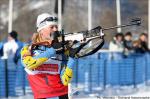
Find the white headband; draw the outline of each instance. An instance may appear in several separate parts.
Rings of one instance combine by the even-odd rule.
[[[42,13],[44,14],[40,14],[37,19],[37,25],[36,23],[38,33],[41,29],[42,29],[50,25],[58,25],[58,20],[56,16],[55,15],[51,15],[47,13]]]

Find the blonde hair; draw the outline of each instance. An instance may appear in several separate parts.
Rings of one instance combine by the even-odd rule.
[[[32,45],[40,45],[51,46],[52,42],[51,40],[44,40],[41,35],[40,33],[34,33],[32,37]]]

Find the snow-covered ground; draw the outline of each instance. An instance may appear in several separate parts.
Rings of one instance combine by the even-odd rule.
[[[107,86],[106,89],[102,91],[102,90],[96,93],[92,93],[86,94],[77,90],[77,94],[75,95],[73,95],[72,99],[117,99],[115,98],[119,99],[123,99],[125,97],[129,99],[133,99],[128,97],[140,97],[138,98],[143,97],[147,98],[145,99],[150,99],[150,86],[145,86],[145,84],[139,84],[141,85],[137,85],[135,89],[134,86],[123,86],[125,87],[115,86],[116,87]],[[34,99],[32,94],[28,94],[24,96],[13,97],[9,97],[8,99]],[[57,97],[55,98],[48,98],[51,99],[58,99]],[[2,99],[6,99],[7,98],[2,98]]]

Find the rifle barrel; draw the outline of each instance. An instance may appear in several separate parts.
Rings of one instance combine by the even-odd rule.
[[[120,25],[110,27],[106,28],[102,28],[102,31],[110,30],[113,29],[126,27],[135,25],[139,26],[141,23],[141,19],[139,18],[135,18],[137,19],[132,19],[131,23],[130,24]],[[69,33],[63,35],[65,35],[78,34],[79,32],[75,33]],[[81,31],[81,33],[82,33],[82,32]]]
[[[119,28],[131,26],[136,25],[138,24],[127,24],[125,25],[121,25],[110,27],[106,28],[102,28],[102,31],[114,29]]]

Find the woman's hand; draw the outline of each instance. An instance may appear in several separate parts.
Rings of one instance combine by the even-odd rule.
[[[22,49],[21,54],[22,58],[25,58],[27,56],[31,56],[31,46],[28,45],[26,46]]]

